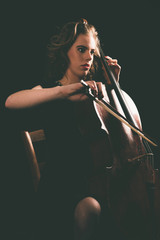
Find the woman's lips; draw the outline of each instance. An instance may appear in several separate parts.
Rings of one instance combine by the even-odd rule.
[[[90,65],[88,64],[84,64],[80,66],[84,69],[87,69],[87,71],[90,67]]]

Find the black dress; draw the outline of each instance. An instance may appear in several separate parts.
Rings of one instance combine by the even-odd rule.
[[[73,217],[74,209],[78,202],[83,198],[89,196],[87,184],[87,180],[92,168],[91,159],[88,144],[88,139],[82,135],[79,129],[75,112],[76,104],[70,101],[64,100],[57,100],[47,104],[41,108],[41,119],[45,133],[49,156],[47,160],[46,168],[44,171],[40,181],[37,197],[38,211],[37,210],[38,218],[38,232],[40,229],[40,235],[44,240],[44,233],[47,240],[46,234],[48,234],[48,239],[52,239],[51,237],[54,232],[63,236],[63,234],[67,236],[67,232],[73,229]]]
[[[108,138],[107,134],[101,127],[101,123],[95,111],[92,101],[88,102],[91,107],[89,111],[87,107],[87,102],[82,103],[84,111],[83,114],[76,109],[81,109],[81,103],[79,108],[79,103],[72,102],[68,100],[56,100],[45,105],[41,111],[43,124],[48,148],[49,156],[45,170],[41,178],[37,195],[37,214],[38,218],[36,219],[38,236],[37,239],[60,239],[70,239],[72,240],[73,236],[74,212],[75,207],[79,201],[85,197],[91,196],[95,198],[100,202],[97,196],[91,193],[88,186],[88,180],[94,171],[93,160],[92,162],[93,154],[92,156],[91,145],[96,146],[97,140],[102,139],[102,142],[107,142]],[[105,151],[100,155],[105,157],[105,152],[108,145],[105,148],[103,143],[96,150],[98,158],[100,152]],[[104,228],[108,235],[111,222],[111,217],[108,218],[108,211],[107,216],[108,220],[105,223]],[[90,120],[95,122],[90,125]],[[84,128],[80,127],[84,124]],[[113,237],[113,232],[111,234]]]

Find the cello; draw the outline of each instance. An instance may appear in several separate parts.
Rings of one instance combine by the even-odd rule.
[[[103,86],[105,94],[103,100],[98,100],[92,93],[88,85],[82,79],[81,83],[86,87],[88,95],[93,101],[95,111],[101,123],[102,128],[106,131],[108,137],[106,141],[111,151],[107,150],[106,149],[104,161],[97,161],[98,157],[94,157],[95,155],[98,156],[95,145],[91,146],[93,152],[94,165],[93,175],[90,177],[89,184],[90,193],[97,195],[104,202],[108,205],[110,212],[114,219],[116,224],[120,230],[128,240],[160,240],[160,234],[159,226],[160,222],[160,190],[159,171],[154,166],[154,155],[150,147],[149,143],[157,147],[157,144],[142,132],[142,127],[140,117],[137,109],[133,101],[128,94],[122,91],[106,61],[105,56],[101,48],[100,49],[100,63],[104,71],[104,75]]]

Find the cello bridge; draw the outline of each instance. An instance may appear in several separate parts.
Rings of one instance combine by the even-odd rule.
[[[142,161],[143,160],[144,161],[146,157],[153,157],[153,153],[145,153],[147,154],[143,154],[133,158],[129,159],[128,158],[128,162],[138,161]]]

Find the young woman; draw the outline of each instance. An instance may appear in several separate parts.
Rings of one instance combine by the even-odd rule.
[[[95,96],[102,99],[106,93],[103,85],[101,79],[93,80],[98,67],[97,60],[99,56],[99,41],[97,32],[93,25],[88,24],[86,20],[83,19],[77,22],[69,22],[63,27],[58,35],[52,37],[48,49],[48,66],[45,80],[39,86],[14,93],[6,99],[5,106],[9,111],[12,110],[15,114],[29,112],[38,112],[39,119],[36,119],[44,129],[48,146],[50,157],[47,163],[46,168],[40,182],[37,197],[38,211],[37,226],[37,231],[38,239],[72,239],[76,240],[111,239],[113,232],[110,235],[110,225],[111,219],[107,211],[107,206],[93,193],[89,189],[89,180],[93,170],[93,158],[101,158],[111,150],[109,148],[106,152],[106,145],[102,144],[98,145],[97,142],[103,142],[107,138],[107,134],[101,127],[101,122],[96,112],[93,102],[86,93],[86,89],[80,82],[82,79],[86,81]],[[118,82],[120,71],[120,67],[115,59],[106,56],[106,60],[112,69]],[[96,148],[96,153],[91,151]]]

